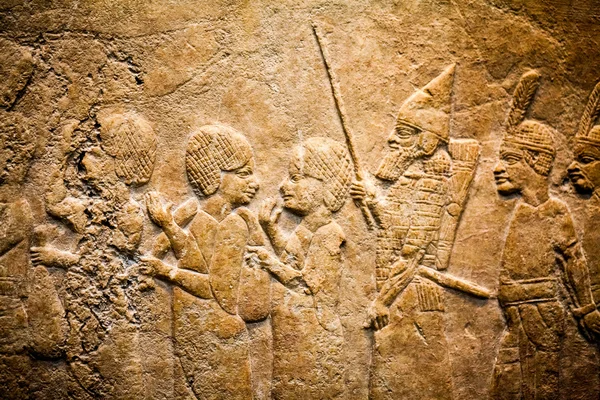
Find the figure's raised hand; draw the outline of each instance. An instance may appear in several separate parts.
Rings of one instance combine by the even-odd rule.
[[[376,330],[380,330],[389,324],[389,308],[383,304],[380,300],[376,299],[371,304],[368,310],[367,317],[367,321],[365,325],[366,328],[372,328]]]
[[[167,203],[164,207],[163,205],[160,196],[157,192],[148,192],[145,198],[148,214],[151,220],[160,227],[163,227],[174,221],[173,220],[173,211],[172,213],[173,203]]]
[[[279,204],[277,200],[273,198],[268,198],[262,203],[259,213],[259,221],[265,230],[272,229],[275,227],[278,222],[282,212],[283,211]]]

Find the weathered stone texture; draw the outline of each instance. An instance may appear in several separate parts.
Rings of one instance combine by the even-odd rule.
[[[0,399],[591,399],[600,397],[600,245],[600,5],[596,0],[210,1],[138,1],[0,0]]]

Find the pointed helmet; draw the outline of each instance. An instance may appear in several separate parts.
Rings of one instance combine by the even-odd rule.
[[[431,81],[425,86],[414,93],[404,102],[400,109],[397,120],[397,126],[401,123],[412,125],[429,132],[433,133],[443,141],[448,143],[449,135],[449,130],[451,97],[455,68],[455,63],[445,69],[442,73]]]

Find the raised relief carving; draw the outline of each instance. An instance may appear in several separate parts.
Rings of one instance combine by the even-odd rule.
[[[13,394],[15,398],[26,398],[30,365],[30,361],[27,351],[29,347],[29,325],[26,300],[29,290],[29,249],[33,225],[33,218],[29,202],[21,196],[19,187],[27,172],[33,153],[32,133],[28,130],[19,114],[2,112],[0,128],[0,306],[0,387]]]
[[[186,202],[175,211],[164,205],[156,192],[147,196],[148,213],[153,222],[162,228],[163,232],[155,241],[153,255],[143,258],[144,272],[173,284],[173,333],[179,358],[188,382],[197,398],[215,399],[220,398],[248,399],[253,397],[253,390],[251,356],[262,356],[251,348],[259,338],[253,337],[246,324],[265,320],[269,314],[270,282],[267,272],[249,268],[243,261],[246,246],[262,246],[265,241],[255,216],[243,206],[251,202],[259,187],[254,171],[254,160],[251,146],[242,134],[227,126],[210,125],[199,128],[189,138],[186,154],[186,169],[189,182],[202,204],[201,210],[195,203]],[[171,249],[177,260],[177,265],[169,265],[161,259]],[[256,392],[268,390],[255,381]]]
[[[491,394],[494,399],[554,399],[559,397],[560,351],[565,330],[566,314],[560,299],[560,287],[564,287],[570,298],[570,307],[573,315],[589,328],[597,332],[600,314],[592,297],[586,261],[569,210],[564,202],[551,196],[548,191],[548,176],[552,168],[556,154],[553,129],[543,123],[524,118],[539,85],[540,76],[535,70],[523,74],[515,90],[506,125],[506,130],[500,150],[500,160],[493,172],[500,195],[520,195],[510,221],[502,258],[498,299],[506,320],[506,330],[501,341],[494,371]]]
[[[139,114],[108,112],[98,115],[99,135],[84,134],[78,138],[78,130],[86,132],[91,126],[79,126],[75,121],[64,126],[61,143],[57,145],[59,156],[58,168],[52,175],[46,194],[46,206],[49,214],[63,221],[74,234],[76,251],[62,250],[43,242],[31,249],[34,264],[66,269],[64,303],[70,329],[66,349],[66,356],[71,371],[84,390],[94,396],[106,398],[141,398],[144,392],[137,317],[132,302],[132,286],[129,281],[129,269],[135,262],[137,249],[140,245],[143,225],[143,214],[140,204],[132,197],[129,187],[147,183],[153,171],[156,148],[156,137],[150,124]]]
[[[452,398],[451,370],[445,333],[443,291],[441,287],[452,288],[477,297],[489,297],[488,290],[440,271],[447,269],[457,226],[474,172],[479,152],[479,145],[475,140],[449,138],[450,104],[455,65],[451,65],[440,75],[405,101],[399,112],[395,128],[388,140],[389,149],[376,174],[378,178],[390,184],[385,195],[381,196],[373,185],[358,181],[353,184],[351,192],[354,199],[366,202],[378,224],[376,263],[378,293],[369,310],[367,326],[375,329],[370,388],[370,398]]]
[[[249,246],[245,259],[249,265],[269,272],[277,281],[273,288],[273,298],[271,314],[273,331],[273,379],[272,398],[283,399],[298,399],[346,398],[345,387],[344,336],[338,310],[340,283],[343,266],[342,250],[345,240],[344,232],[333,218],[333,214],[343,206],[347,198],[352,175],[352,163],[344,145],[328,138],[316,137],[305,140],[294,152],[289,167],[289,177],[279,186],[284,208],[301,217],[301,222],[287,239],[276,224],[282,211],[275,200],[265,201],[260,214],[260,220],[271,242],[274,253],[261,246]]]
[[[583,245],[589,262],[590,277],[593,297],[596,304],[600,303],[600,245],[600,228],[598,218],[600,214],[600,127],[597,123],[600,112],[600,82],[594,88],[590,95],[582,116],[579,128],[576,134],[574,151],[575,159],[568,168],[569,177],[577,191],[588,196],[585,213]]]

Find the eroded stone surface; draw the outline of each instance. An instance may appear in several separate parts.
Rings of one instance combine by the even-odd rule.
[[[600,6],[594,1],[517,2],[512,0],[236,2],[156,1],[81,2],[65,1],[0,1],[0,399],[591,399],[600,396],[600,361],[597,345],[600,334],[600,253],[598,244],[600,197],[600,51],[596,42]]]

